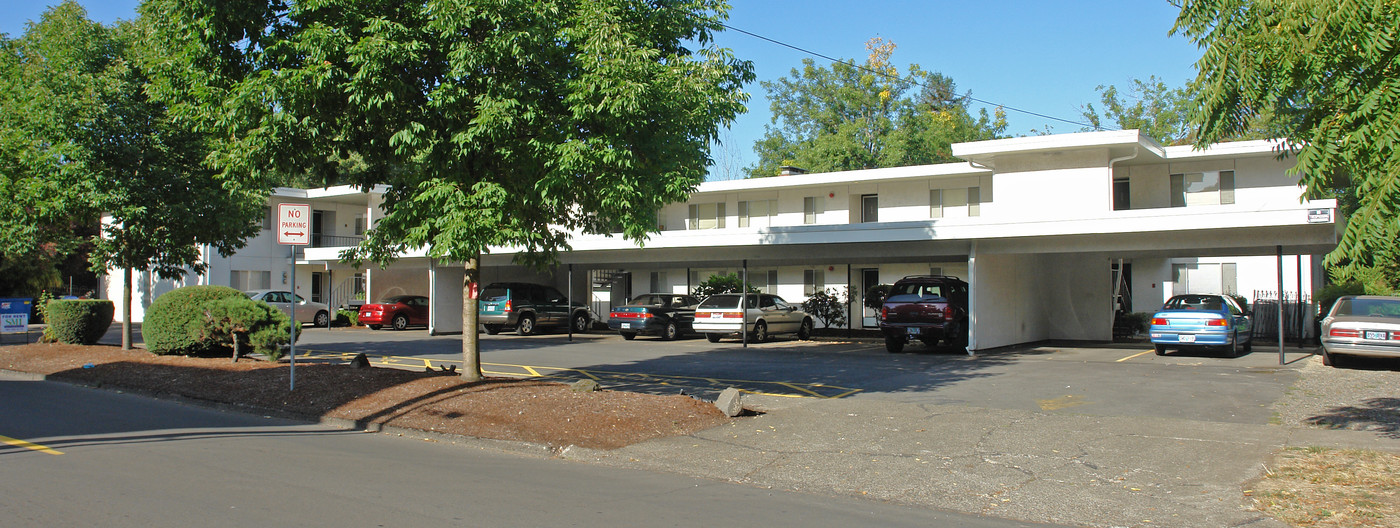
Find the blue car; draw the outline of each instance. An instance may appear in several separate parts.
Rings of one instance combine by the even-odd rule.
[[[1164,355],[1169,348],[1184,349],[1214,347],[1225,347],[1233,357],[1252,350],[1252,320],[1230,296],[1202,294],[1175,295],[1166,302],[1161,311],[1154,314],[1149,329],[1149,334],[1157,355]]]

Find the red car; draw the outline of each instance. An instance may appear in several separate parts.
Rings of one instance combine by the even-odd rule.
[[[429,297],[413,295],[402,295],[388,298],[379,303],[362,305],[359,311],[359,322],[369,326],[373,331],[387,325],[396,330],[402,330],[411,325],[427,326],[429,317]]]

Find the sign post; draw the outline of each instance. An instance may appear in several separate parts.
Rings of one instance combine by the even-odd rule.
[[[289,374],[289,391],[294,391],[295,383],[295,341],[299,324],[296,318],[296,247],[310,244],[311,211],[309,204],[294,204],[284,203],[278,205],[277,235],[279,244],[289,246],[291,258],[290,269],[290,327],[289,350],[290,363]]]

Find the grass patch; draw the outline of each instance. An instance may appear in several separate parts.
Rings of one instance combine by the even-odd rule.
[[[1309,447],[1291,448],[1278,454],[1264,476],[1246,494],[1252,497],[1256,509],[1292,526],[1307,527],[1400,527],[1400,456],[1376,451]]]

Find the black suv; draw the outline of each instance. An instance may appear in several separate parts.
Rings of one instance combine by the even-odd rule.
[[[966,345],[968,333],[968,284],[957,277],[938,275],[916,275],[905,277],[895,282],[884,301],[879,316],[879,325],[884,336],[887,350],[894,353],[901,352],[907,343],[916,339],[929,346],[936,346],[941,340],[952,346]]]
[[[492,335],[499,333],[504,328],[513,327],[518,335],[532,335],[541,327],[565,328],[571,324],[575,333],[585,333],[591,328],[593,319],[588,308],[578,303],[570,305],[566,296],[555,288],[538,284],[508,282],[490,284],[481,291],[478,301],[478,319],[485,332]]]

